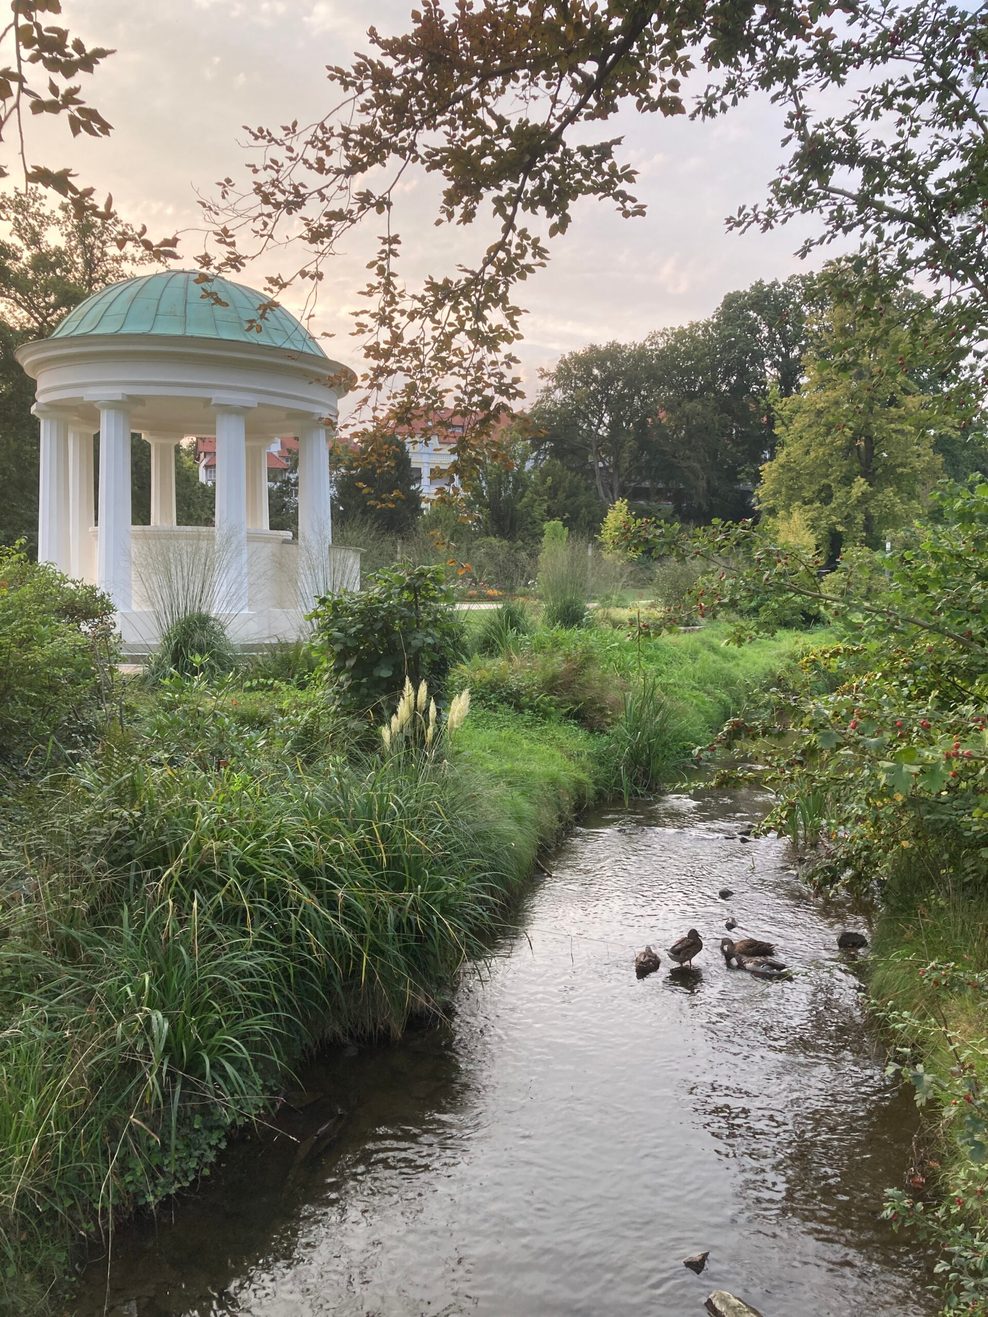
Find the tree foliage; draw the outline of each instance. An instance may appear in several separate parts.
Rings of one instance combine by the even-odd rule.
[[[593,484],[585,472],[575,470],[563,460],[553,457],[543,457],[538,460],[533,472],[532,493],[542,518],[562,521],[573,534],[589,540],[596,532],[604,512]]]
[[[0,468],[4,473],[5,498],[0,509],[0,542],[11,543],[23,538],[33,549],[37,534],[39,462],[38,425],[31,412],[34,401],[34,385],[13,355],[23,342],[47,337],[74,307],[107,284],[129,276],[138,267],[153,263],[154,258],[139,248],[124,256],[119,244],[131,231],[118,217],[78,213],[66,202],[52,209],[40,189],[0,196],[0,221],[7,231],[0,243]],[[140,464],[135,472],[138,499],[149,486],[150,459],[148,455],[146,482],[140,485]],[[180,473],[179,490],[189,490]]]
[[[418,476],[414,471],[406,444],[394,431],[374,433],[365,437],[365,441],[352,448],[338,447],[335,454],[335,494],[340,513],[348,517],[365,515],[382,531],[401,535],[410,532],[421,514],[421,499]]]
[[[157,263],[151,254],[121,250],[134,230],[116,216],[77,215],[70,204],[63,202],[52,209],[41,190],[31,189],[25,192],[0,194],[0,219],[7,234],[0,243],[0,314],[11,329],[24,334],[25,340],[47,338],[71,310],[92,293],[135,272],[135,267]]]
[[[935,446],[938,437],[957,430],[956,410],[948,391],[925,392],[932,384],[928,343],[937,331],[930,311],[905,320],[903,304],[887,300],[882,308],[839,302],[817,321],[814,346],[806,357],[806,379],[798,394],[774,400],[780,444],[774,458],[764,466],[756,500],[763,512],[801,520],[812,531],[818,545],[835,560],[844,546],[882,547],[887,535],[913,522],[944,468]]]
[[[688,521],[747,514],[760,465],[773,451],[775,439],[770,392],[791,393],[799,381],[806,336],[807,281],[797,276],[783,282],[760,282],[726,297],[711,319],[657,332],[639,343],[594,345],[569,354],[544,375],[546,383],[532,414],[541,428],[539,450],[561,460],[592,482],[603,509],[624,497],[650,504],[667,502]]]
[[[936,0],[812,0],[806,5],[625,3],[621,0],[516,0],[463,5],[431,0],[413,13],[408,32],[387,38],[370,28],[371,53],[357,55],[350,66],[329,68],[331,106],[319,122],[250,130],[255,153],[245,181],[224,180],[210,209],[216,243],[203,259],[207,271],[241,270],[249,253],[298,237],[305,254],[267,285],[274,297],[296,276],[319,281],[322,262],[359,223],[376,224],[380,235],[359,322],[373,390],[404,376],[407,398],[437,406],[447,378],[455,377],[459,409],[483,412],[520,395],[514,348],[522,331],[516,288],[548,260],[548,242],[568,229],[577,200],[595,198],[634,218],[644,211],[634,192],[635,172],[603,125],[625,104],[645,115],[715,117],[752,93],[766,93],[780,106],[780,130],[792,154],[771,187],[767,205],[738,211],[735,225],[771,227],[799,214],[815,214],[819,222],[807,245],[857,237],[882,261],[907,275],[920,270],[965,308],[964,328],[984,324],[985,123],[979,102],[988,56],[984,13]],[[403,283],[397,185],[418,169],[439,183],[438,224],[479,224],[480,250],[453,272],[436,271],[417,286]],[[852,101],[849,114],[827,114],[835,89]],[[691,101],[683,80],[699,73],[709,84]]]
[[[529,439],[510,433],[493,443],[481,462],[477,464],[465,493],[465,506],[479,535],[514,541],[534,541],[538,535],[543,517],[543,506],[535,490],[532,445]]]
[[[654,470],[650,437],[657,403],[652,356],[649,343],[629,344],[613,343],[594,345],[564,355],[552,370],[544,373],[546,382],[532,415],[543,433],[539,444],[543,451],[581,469],[594,485],[601,504],[606,506],[627,494],[630,486],[642,484]]]
[[[61,13],[61,0],[11,0],[11,19],[0,31],[0,51],[6,63],[0,70],[0,145],[14,139],[24,191],[32,187],[49,190],[66,199],[79,224],[115,225],[120,248],[132,247],[135,256],[149,256],[160,260],[176,256],[177,236],[158,241],[148,238],[145,225],[136,230],[118,222],[111,195],[100,206],[92,186],[80,186],[72,169],[28,160],[29,119],[42,115],[63,118],[73,138],[81,134],[98,139],[108,137],[113,128],[103,115],[83,98],[80,76],[93,74],[100,63],[115,52],[104,47],[89,46],[63,26],[44,20]],[[11,177],[10,164],[0,160],[0,179]]]
[[[776,794],[777,803],[768,821],[805,848],[820,843],[820,872],[865,891],[895,876],[903,862],[928,864],[931,876],[941,870],[974,884],[982,880],[986,858],[984,820],[988,815],[988,722],[985,717],[988,659],[983,622],[988,603],[988,483],[973,483],[938,493],[929,516],[907,534],[900,549],[888,555],[851,556],[822,590],[798,557],[762,544],[724,594],[729,598],[745,588],[746,577],[757,572],[774,592],[821,599],[842,630],[841,642],[809,661],[826,679],[813,690],[783,690],[753,729],[735,725],[729,732],[764,738],[757,755],[762,779]],[[735,563],[743,559],[743,543],[734,539]]]

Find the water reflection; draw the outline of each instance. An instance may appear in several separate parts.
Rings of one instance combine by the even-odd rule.
[[[533,888],[520,934],[488,965],[463,979],[450,1020],[395,1045],[332,1055],[307,1072],[300,1110],[283,1113],[283,1133],[233,1148],[207,1192],[178,1206],[174,1222],[135,1230],[116,1246],[109,1296],[130,1317],[197,1317],[233,1313],[300,1317],[474,1313],[518,1317],[703,1312],[703,1297],[716,1287],[732,1288],[773,1317],[888,1311],[912,1317],[935,1311],[922,1292],[927,1260],[910,1257],[877,1219],[882,1187],[900,1179],[916,1117],[910,1103],[888,1090],[853,979],[835,949],[841,911],[816,905],[788,871],[784,850],[772,840],[738,841],[755,807],[739,793],[702,791],[592,818],[569,839],[554,862],[556,877]],[[717,944],[729,913],[748,931],[777,942],[795,977],[770,983],[726,968]],[[648,942],[661,951],[694,925],[707,943],[693,968],[635,978],[633,954]],[[345,1114],[338,1141],[300,1163],[296,1152],[340,1108]],[[102,1312],[106,1269],[93,1266],[78,1314]],[[702,1278],[682,1268],[682,1258],[703,1248],[712,1252]]]

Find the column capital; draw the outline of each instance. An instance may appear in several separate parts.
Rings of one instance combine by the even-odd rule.
[[[31,409],[33,415],[40,420],[48,420],[61,421],[69,425],[75,420],[72,412],[54,405],[34,404]]]
[[[298,409],[288,413],[288,419],[296,426],[300,425],[309,428],[319,427],[329,429],[336,426],[336,417],[329,413],[324,412]]]
[[[230,394],[221,394],[212,396],[210,401],[215,410],[224,412],[245,414],[249,411],[256,408],[258,404],[255,400],[242,395]]]
[[[91,392],[83,395],[83,400],[99,408],[119,408],[128,411],[135,406],[143,405],[145,401],[143,397],[115,391]]]

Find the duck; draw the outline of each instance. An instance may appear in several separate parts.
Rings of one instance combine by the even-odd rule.
[[[746,937],[732,941],[730,938],[721,938],[721,948],[726,960],[730,960],[732,956],[738,955],[750,957],[770,957],[775,955],[775,946],[771,942],[755,938]]]
[[[703,942],[697,930],[692,927],[684,937],[677,940],[668,950],[669,956],[680,966],[685,964],[692,969],[692,960],[703,948]]]
[[[651,945],[647,946],[635,956],[635,970],[637,978],[642,978],[658,970],[661,963],[659,955],[654,950]]]
[[[761,978],[786,978],[791,976],[787,965],[777,958],[767,955],[746,955],[737,951],[737,945],[728,938],[722,938],[721,949],[727,963],[730,967],[732,960],[736,967]]]

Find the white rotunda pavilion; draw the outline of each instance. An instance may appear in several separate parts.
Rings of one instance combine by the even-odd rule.
[[[332,546],[327,426],[336,421],[338,398],[347,391],[349,371],[328,357],[299,321],[279,307],[258,320],[264,295],[217,277],[208,285],[220,302],[205,298],[192,272],[170,271],[123,281],[99,292],[76,308],[46,340],[25,344],[15,355],[37,385],[35,411],[41,426],[39,559],[105,590],[116,604],[121,635],[131,651],[153,647],[166,625],[184,612],[206,609],[221,618],[235,641],[248,644],[295,638],[305,632],[304,614],[322,593],[359,586],[359,554]],[[175,449],[182,437],[216,433],[215,527],[176,526]],[[299,438],[299,536],[268,528],[267,451],[273,440],[289,434]],[[151,525],[131,525],[131,434],[139,432],[151,447]],[[94,433],[98,433],[98,495],[95,477]]]

